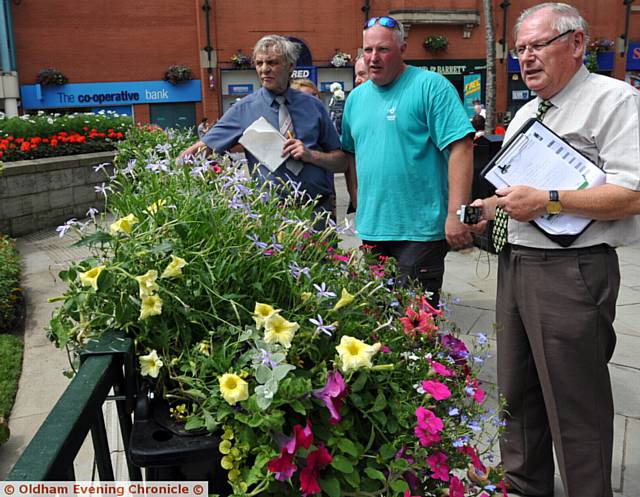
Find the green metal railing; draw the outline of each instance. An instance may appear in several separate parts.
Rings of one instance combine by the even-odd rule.
[[[91,433],[97,470],[101,481],[114,481],[114,476],[102,407],[105,401],[116,401],[120,432],[124,443],[130,480],[141,480],[141,470],[131,463],[128,456],[128,447],[132,424],[132,414],[135,397],[135,373],[131,339],[112,333],[107,333],[99,340],[89,344],[81,357],[81,365],[77,373],[34,437],[8,475],[6,479],[10,481],[75,481],[74,461],[89,432]],[[113,387],[113,395],[108,395]]]

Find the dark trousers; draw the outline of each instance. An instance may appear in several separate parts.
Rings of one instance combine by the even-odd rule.
[[[406,286],[409,280],[415,281],[426,291],[432,294],[428,299],[429,303],[437,309],[440,298],[440,290],[442,286],[444,271],[444,260],[448,250],[448,246],[445,240],[428,242],[406,241],[363,241],[363,243],[375,247],[371,250],[376,254],[396,258],[398,271],[397,282],[400,286]]]
[[[508,246],[500,253],[496,307],[498,374],[499,391],[507,400],[507,424],[500,446],[507,478],[514,489],[528,495],[552,495],[554,483],[553,441],[567,497],[612,497],[611,470],[614,410],[608,366],[616,341],[613,324],[620,279],[617,255],[612,248],[603,245],[584,249],[545,250]]]

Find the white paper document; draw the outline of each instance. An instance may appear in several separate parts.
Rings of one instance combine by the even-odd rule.
[[[494,160],[492,165],[484,177],[497,188],[518,185],[525,185],[544,190],[574,190],[590,188],[605,183],[605,172],[538,121],[532,119],[527,122]],[[533,221],[549,234],[578,234],[590,223],[590,219],[560,213],[556,216],[544,215]]]
[[[282,157],[283,145],[286,141],[285,137],[268,122],[264,117],[260,117],[247,128],[239,140],[239,143],[244,147],[273,173],[289,156]]]

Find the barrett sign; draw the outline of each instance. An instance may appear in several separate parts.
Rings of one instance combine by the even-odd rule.
[[[191,102],[201,100],[201,80],[192,80],[175,85],[162,81],[68,84],[60,86],[22,85],[21,90],[22,107],[26,109],[37,109],[75,107],[87,107],[140,104],[147,103]]]

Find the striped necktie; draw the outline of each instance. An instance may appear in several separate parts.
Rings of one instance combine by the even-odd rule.
[[[508,236],[508,216],[499,205],[496,209],[494,226],[493,228],[492,237],[493,243],[496,253],[500,253],[506,243]],[[536,115],[536,119],[543,121],[545,114],[553,105],[549,100],[541,100],[539,103]]]
[[[289,112],[285,103],[286,99],[283,95],[279,95],[274,99],[279,103],[278,111],[279,129],[281,134],[287,139],[288,139],[294,136],[294,130],[292,120]],[[299,161],[290,158],[286,160],[285,167],[290,171],[297,176],[303,168],[303,164]]]

